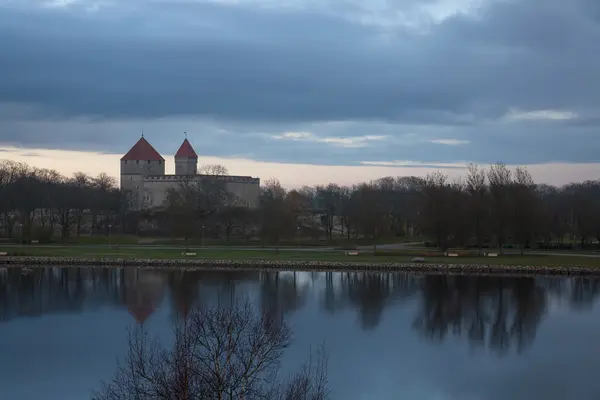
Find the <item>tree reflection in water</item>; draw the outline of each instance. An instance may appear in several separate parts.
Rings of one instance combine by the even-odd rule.
[[[486,346],[501,353],[506,352],[513,346],[520,352],[533,342],[538,325],[547,306],[546,294],[543,288],[537,285],[534,278],[498,277],[486,276],[435,275],[425,277],[422,283],[420,305],[414,326],[423,336],[433,340],[443,340],[450,334],[467,337],[471,344],[478,346]]]
[[[524,350],[532,343],[544,314],[558,303],[577,309],[591,308],[600,293],[600,279],[588,277],[550,278],[449,275],[420,275],[400,273],[322,273],[197,270],[193,271],[154,271],[141,269],[63,268],[35,268],[25,275],[19,268],[0,269],[0,322],[22,317],[64,312],[78,312],[106,307],[126,307],[142,324],[167,297],[170,301],[174,316],[185,316],[194,305],[203,305],[212,301],[233,301],[238,295],[253,296],[265,313],[280,319],[303,308],[312,296],[325,312],[332,314],[345,310],[355,310],[361,329],[375,330],[384,318],[393,318],[393,304],[405,303],[416,309],[413,327],[422,337],[437,343],[453,336],[467,340],[475,347],[488,347],[499,353]]]

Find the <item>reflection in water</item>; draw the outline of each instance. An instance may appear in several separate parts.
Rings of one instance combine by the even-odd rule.
[[[123,271],[115,269],[83,268],[35,268],[31,273],[23,274],[19,268],[7,268],[0,275],[0,321],[7,321],[17,317],[32,316],[38,316],[49,313],[76,312],[86,309],[94,309],[104,306],[120,306],[125,304],[123,280]]]
[[[426,337],[436,340],[442,340],[450,333],[460,336],[465,336],[474,345],[485,345],[500,352],[508,351],[513,345],[520,352],[533,341],[539,323],[546,308],[546,294],[543,288],[537,285],[534,278],[497,277],[483,276],[452,276],[434,275],[425,277],[422,283],[419,315],[415,322],[415,328]]]
[[[165,292],[167,276],[151,270],[143,270],[136,268],[131,268],[124,271],[126,300],[128,309],[131,314],[139,324],[143,324],[146,320],[158,307],[161,303]]]
[[[248,297],[275,321],[290,319],[296,336],[294,346],[289,349],[291,361],[303,360],[309,347],[324,340],[329,348],[333,398],[397,398],[398,391],[408,390],[406,398],[495,400],[540,398],[555,399],[572,398],[597,399],[600,358],[595,345],[600,329],[599,309],[593,307],[600,291],[600,279],[585,277],[555,278],[431,275],[415,275],[400,273],[347,273],[228,271],[171,271],[134,268],[111,269],[93,268],[35,268],[27,274],[16,268],[0,268],[0,352],[8,362],[0,363],[0,398],[42,398],[68,400],[64,395],[65,386],[80,399],[102,379],[112,376],[116,356],[123,353],[126,339],[125,326],[142,323],[162,338],[170,337],[170,322],[187,317],[193,305],[228,304],[238,297]],[[469,352],[460,347],[464,344],[492,351]],[[434,366],[453,364],[451,369]]]
[[[77,312],[105,307],[126,307],[138,323],[144,323],[160,305],[166,296],[170,297],[174,315],[186,316],[193,305],[213,301],[228,302],[240,295],[248,295],[247,286],[255,294],[264,312],[273,317],[281,318],[302,308],[306,302],[310,288],[318,297],[322,309],[331,314],[350,309],[356,311],[361,329],[372,330],[379,326],[387,306],[395,303],[417,302],[413,328],[424,337],[434,341],[442,341],[450,336],[460,336],[475,346],[486,346],[501,354],[513,348],[519,353],[533,342],[539,325],[549,306],[560,303],[567,303],[574,309],[589,308],[600,294],[600,280],[587,277],[557,278],[507,277],[455,275],[413,275],[401,273],[323,273],[200,271],[182,271],[170,272],[133,268],[104,269],[100,268],[39,268],[26,275],[14,267],[0,270],[0,321],[53,313]]]

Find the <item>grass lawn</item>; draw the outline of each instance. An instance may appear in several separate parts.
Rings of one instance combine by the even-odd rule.
[[[170,259],[184,258],[246,260],[256,259],[279,260],[302,260],[354,262],[360,261],[375,262],[410,262],[411,258],[423,254],[416,251],[406,252],[392,252],[378,251],[375,256],[372,252],[363,252],[356,256],[349,256],[341,252],[317,251],[295,251],[255,250],[195,249],[196,256],[182,256],[182,249],[176,250],[170,250],[146,248],[103,249],[99,248],[88,248],[75,246],[67,247],[38,247],[22,246],[24,247],[4,248],[0,250],[15,256],[54,256],[98,258],[122,258],[126,259],[137,258]],[[438,256],[432,253],[426,253],[425,260],[429,263],[452,264],[456,263],[465,264],[553,266],[575,265],[580,266],[600,267],[600,258],[573,256],[558,256],[526,255],[522,257],[518,255],[508,255],[500,257],[479,257],[475,256],[453,257]]]

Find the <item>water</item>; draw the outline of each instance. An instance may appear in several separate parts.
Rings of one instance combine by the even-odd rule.
[[[600,292],[600,280],[589,278],[504,278],[494,277],[359,273],[343,273],[175,272],[171,273],[133,269],[47,268],[25,275],[18,270],[0,269],[0,399],[86,399],[101,381],[112,377],[117,358],[126,352],[126,328],[142,320],[154,334],[168,339],[175,314],[188,310],[192,302],[204,303],[229,301],[236,296],[248,296],[260,306],[287,319],[294,329],[295,342],[283,361],[293,369],[302,362],[310,346],[325,340],[328,349],[330,388],[334,399],[512,400],[529,399],[600,399],[600,311],[597,305]]]

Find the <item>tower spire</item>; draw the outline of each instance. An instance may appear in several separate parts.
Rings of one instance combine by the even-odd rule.
[[[141,132],[141,137],[144,138],[144,130],[142,127]]]
[[[186,137],[178,150],[175,155],[175,167],[176,175],[197,175],[197,167],[198,157],[196,153],[187,138],[187,132],[183,132],[186,136]]]

